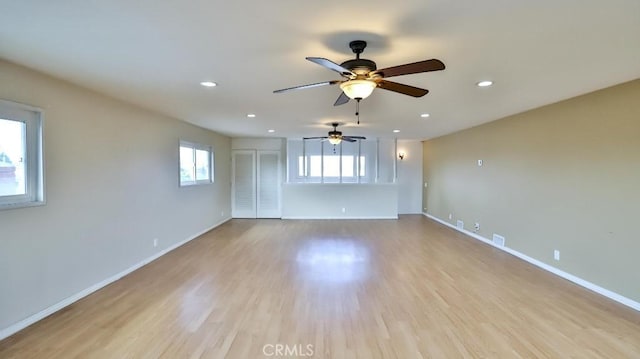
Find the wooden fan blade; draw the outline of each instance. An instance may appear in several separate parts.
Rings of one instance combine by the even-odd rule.
[[[431,59],[418,62],[402,65],[387,68],[374,71],[374,74],[377,74],[385,78],[396,76],[418,73],[434,71],[445,70],[445,65],[439,60],[435,59]]]
[[[420,88],[398,83],[384,80],[377,81],[378,87],[387,90],[407,95],[415,97],[421,97],[427,94],[429,91],[425,89]]]
[[[356,139],[365,140],[366,138],[367,137],[359,136],[343,136],[343,140],[345,138]]]
[[[325,139],[329,138],[325,136],[323,137],[303,137],[303,140],[316,139]]]
[[[348,136],[343,136],[341,140],[343,141],[350,142],[356,142],[357,140],[352,138]]]
[[[345,68],[325,58],[311,57],[306,57],[306,59],[317,64],[334,71],[338,72],[341,76],[348,77],[355,77],[356,74]]]
[[[341,92],[340,96],[339,96],[334,104],[334,106],[337,106],[345,104],[349,102],[350,98],[343,92]]]
[[[329,81],[311,84],[292,87],[273,91],[275,93],[280,93],[289,91],[294,90],[304,89],[322,86],[328,85],[332,85],[343,82],[338,80],[332,80],[334,81]]]

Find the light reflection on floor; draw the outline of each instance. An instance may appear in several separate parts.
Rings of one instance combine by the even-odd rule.
[[[329,283],[344,283],[360,281],[364,280],[369,274],[370,259],[369,249],[363,245],[349,238],[317,238],[307,242],[297,251],[296,261],[298,265],[299,273],[304,279],[316,281],[323,281]]]
[[[191,332],[197,330],[205,319],[210,315],[212,310],[215,306],[215,292],[211,281],[201,278],[199,278],[183,284],[180,299],[180,325]]]

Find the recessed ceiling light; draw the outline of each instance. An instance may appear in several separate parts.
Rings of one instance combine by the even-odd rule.
[[[250,113],[246,115],[248,116],[246,117],[251,118],[255,118],[256,116],[256,114]]]
[[[276,131],[273,129],[269,129],[268,131],[269,133],[273,133]]]
[[[200,83],[202,86],[209,87],[213,87],[217,86],[217,83],[209,81],[205,81]]]
[[[424,113],[420,115],[420,117],[425,118],[431,117],[430,116],[430,114],[428,113]]]
[[[394,133],[398,133],[401,131],[398,129],[394,129],[393,131]]]
[[[484,80],[477,83],[477,86],[480,87],[487,87],[492,85],[493,83],[493,82],[488,80]]]

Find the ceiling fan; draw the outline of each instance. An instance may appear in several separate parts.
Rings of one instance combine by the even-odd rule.
[[[339,123],[332,123],[333,130],[328,132],[328,136],[314,137],[303,137],[303,140],[317,139],[328,140],[331,144],[336,145],[340,144],[342,140],[349,142],[355,142],[358,140],[365,140],[367,137],[359,136],[346,136],[342,135],[342,132],[337,130]]]
[[[360,40],[354,40],[349,43],[349,47],[356,54],[356,58],[344,62],[339,65],[325,58],[313,57],[305,57],[310,61],[339,73],[344,79],[291,87],[274,91],[274,93],[281,93],[287,91],[339,84],[342,92],[334,104],[334,106],[345,104],[351,99],[359,101],[369,96],[375,88],[379,88],[415,97],[421,97],[427,94],[429,90],[385,80],[390,77],[419,73],[444,70],[445,66],[439,59],[431,59],[382,69],[378,70],[375,62],[367,59],[361,59],[360,57],[367,45],[366,41]]]

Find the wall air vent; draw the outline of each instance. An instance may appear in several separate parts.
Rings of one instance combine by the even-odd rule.
[[[501,247],[505,246],[505,237],[502,236],[494,233],[493,236],[493,242],[496,246],[500,246]]]

